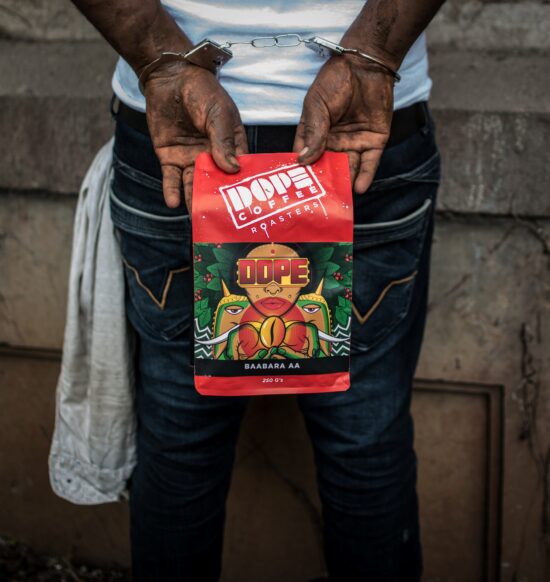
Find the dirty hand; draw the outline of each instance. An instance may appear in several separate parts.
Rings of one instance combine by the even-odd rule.
[[[163,191],[166,204],[172,208],[179,207],[181,200],[180,192],[183,186],[186,207],[191,213],[194,162],[200,152],[209,152],[220,169],[229,173],[240,171],[236,156],[247,153],[246,135],[236,106],[213,74],[205,69],[189,63],[171,63],[155,70],[145,81],[146,110],[147,120],[154,148],[161,165],[163,180]]]
[[[297,130],[293,151],[299,153],[298,161],[302,164],[312,164],[326,151],[347,152],[353,189],[358,194],[365,194],[372,181],[389,136],[393,109],[393,77],[377,65],[367,62],[357,56],[347,55],[331,57],[321,69],[305,97],[302,115]]]

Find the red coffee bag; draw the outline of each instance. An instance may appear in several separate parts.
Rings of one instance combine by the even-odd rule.
[[[195,386],[202,395],[246,395],[343,391],[349,388],[349,363],[351,320],[353,208],[347,158],[346,154],[326,153],[314,166],[297,165],[296,154],[248,154],[239,158],[241,171],[230,176],[217,168],[209,155],[201,154],[196,161],[192,212],[194,265],[194,350]]]

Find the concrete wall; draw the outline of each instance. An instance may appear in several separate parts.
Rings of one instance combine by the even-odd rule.
[[[444,167],[434,250],[430,316],[414,399],[427,582],[545,582],[550,579],[550,509],[548,505],[550,444],[549,399],[550,221],[550,175],[547,146],[550,141],[549,55],[550,4],[490,2],[448,2],[429,31],[434,87],[432,106],[438,127]],[[63,330],[67,275],[76,189],[94,153],[113,131],[108,112],[109,78],[115,56],[67,2],[60,0],[0,0],[0,333],[0,449],[0,533],[13,535],[42,551],[59,553],[100,564],[128,564],[127,509],[123,503],[94,508],[75,507],[54,497],[47,482],[46,459],[52,425],[54,394]],[[264,398],[254,401],[244,422],[229,504],[223,581],[302,581],[323,572],[319,512],[311,450],[293,398]]]

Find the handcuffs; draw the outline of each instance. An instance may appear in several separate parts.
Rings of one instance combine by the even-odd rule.
[[[259,37],[246,42],[227,42],[223,45],[207,38],[198,43],[186,52],[162,52],[159,57],[146,65],[139,74],[138,82],[140,91],[144,93],[144,84],[149,75],[162,65],[172,62],[185,61],[206,69],[217,75],[221,67],[227,63],[233,56],[230,47],[237,44],[249,44],[256,48],[265,48],[274,46],[281,47],[291,47],[303,44],[321,56],[326,58],[336,55],[353,54],[380,66],[393,76],[395,83],[400,81],[400,74],[381,60],[357,49],[346,48],[333,42],[318,36],[304,39],[298,34],[291,33],[268,37]]]

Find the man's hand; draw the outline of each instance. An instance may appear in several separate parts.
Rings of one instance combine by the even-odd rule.
[[[191,212],[193,168],[196,157],[202,151],[210,152],[216,164],[224,171],[234,173],[240,169],[235,156],[247,152],[246,136],[236,106],[211,72],[186,62],[173,62],[154,69],[144,80],[146,99],[147,120],[154,147],[162,168],[164,198],[169,207],[179,207],[183,187],[187,208]],[[158,0],[71,0],[75,4],[121,56],[128,62],[138,76],[165,51],[186,53],[193,44]]]
[[[146,80],[145,88],[147,120],[154,147],[162,168],[164,197],[168,207],[177,207],[181,202],[180,192],[183,187],[187,207],[190,214],[194,165],[197,155],[202,152],[209,152],[218,166],[225,172],[234,173],[240,169],[236,156],[247,153],[246,135],[236,106],[211,72],[191,64],[173,63],[157,70]]]
[[[299,163],[308,164],[315,162],[326,151],[348,152],[353,190],[361,195],[366,192],[372,181],[389,135],[393,109],[393,77],[377,65],[362,61],[359,56],[333,56],[322,68],[307,93],[293,149],[300,154],[298,159]]]
[[[303,111],[293,150],[300,153],[298,161],[304,165],[316,161],[326,149],[348,152],[351,175],[355,192],[364,194],[373,180],[383,149],[389,138],[393,105],[393,77],[384,69],[357,56],[349,55],[331,57],[323,67],[306,95]],[[368,0],[339,43],[345,47],[358,49],[379,59],[394,71],[398,70],[408,50],[436,13],[444,0]]]

